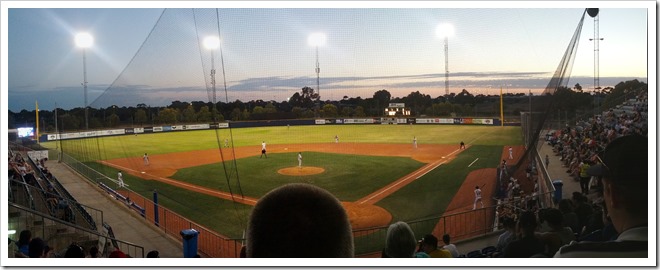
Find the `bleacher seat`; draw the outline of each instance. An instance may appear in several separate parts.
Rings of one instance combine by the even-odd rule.
[[[490,257],[497,249],[495,246],[489,246],[485,247],[481,250],[482,254],[486,255]]]
[[[481,251],[482,250],[475,250],[468,252],[466,256],[466,257],[470,258],[474,258],[481,257],[483,255]]]

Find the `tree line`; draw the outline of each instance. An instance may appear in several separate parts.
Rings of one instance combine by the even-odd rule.
[[[404,103],[411,112],[410,117],[480,117],[499,118],[500,107],[498,95],[474,95],[465,89],[460,92],[433,98],[416,90],[403,97],[392,97],[390,92],[385,89],[378,90],[369,98],[343,96],[342,100],[322,101],[313,88],[305,86],[285,101],[279,102],[275,101],[253,100],[246,102],[239,100],[227,103],[221,102],[216,103],[201,101],[186,102],[177,100],[166,106],[149,106],[143,103],[128,107],[110,106],[106,108],[88,108],[89,129],[203,123],[256,120],[330,118],[342,117],[351,118],[385,116],[385,109],[391,103]],[[609,87],[592,92],[584,92],[578,83],[572,88],[562,87],[557,90],[554,96],[553,110],[565,111],[572,115],[580,111],[588,111],[597,108],[606,109],[622,102],[623,98],[630,97],[641,91],[648,91],[648,84],[636,80],[618,83],[614,88]],[[535,112],[541,111],[548,105],[547,96],[528,96],[524,93],[504,94],[504,110],[506,115],[518,116],[521,111],[529,111],[530,101]],[[75,108],[68,110],[58,108],[57,113],[58,117],[57,128],[61,131],[85,130],[84,108]],[[34,125],[35,111],[24,110],[16,113],[9,111],[9,128]],[[47,132],[56,132],[55,111],[40,110],[40,130]]]

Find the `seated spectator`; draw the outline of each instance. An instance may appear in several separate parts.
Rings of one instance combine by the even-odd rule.
[[[116,249],[110,253],[108,257],[111,258],[126,258],[128,257],[125,253],[118,249]]]
[[[160,258],[159,256],[159,252],[157,250],[153,250],[149,252],[148,252],[146,256],[146,258]]]
[[[519,235],[518,239],[512,241],[506,246],[503,252],[503,257],[512,258],[529,258],[545,252],[545,244],[534,234],[538,224],[534,213],[530,211],[525,211],[520,216],[517,225],[517,231]]]
[[[247,242],[246,254],[248,258],[274,258],[278,257],[317,258],[348,257],[354,257],[353,235],[347,213],[339,201],[329,192],[321,188],[308,184],[297,183],[281,186],[271,191],[259,200],[252,211],[248,223],[246,242]]]
[[[551,256],[555,254],[558,249],[562,246],[568,244],[576,238],[571,228],[562,226],[562,214],[560,210],[554,208],[544,209],[542,213],[544,221],[544,231],[536,234],[538,238],[545,242],[547,248],[546,253]]]
[[[98,258],[99,256],[99,251],[97,246],[96,245],[89,247],[89,258]]]
[[[514,219],[510,217],[505,217],[502,219],[502,223],[505,230],[505,232],[500,235],[497,242],[496,247],[498,251],[503,251],[506,246],[511,242],[516,239],[516,223]]]
[[[590,168],[588,174],[592,176],[600,176],[603,183],[603,197],[605,204],[605,208],[611,219],[616,231],[621,232],[615,241],[597,242],[574,242],[561,248],[554,256],[558,257],[621,258],[648,258],[648,180],[656,181],[648,178],[648,137],[632,135],[618,138],[612,141],[598,158],[600,163]]]
[[[43,258],[44,256],[44,251],[46,246],[44,240],[38,237],[37,237],[35,238],[34,238],[30,241],[28,249],[29,258]]]
[[[443,241],[445,245],[444,244],[443,249],[450,251],[450,252],[454,258],[458,258],[460,254],[460,253],[457,248],[456,245],[450,243],[450,239],[451,241],[449,234],[444,234],[443,237]]]
[[[569,199],[562,199],[559,203],[559,209],[562,213],[562,218],[563,222],[561,226],[570,227],[574,233],[579,233],[580,227],[578,218],[576,214],[573,209],[572,201]]]
[[[405,222],[400,221],[390,225],[387,231],[386,242],[386,247],[384,251],[384,255],[389,258],[412,258],[414,255],[416,247],[416,239],[412,230]]]
[[[19,240],[16,242],[17,250],[15,257],[22,257],[26,258],[29,257],[29,244],[32,239],[32,235],[30,230],[22,230],[19,235]]]
[[[85,258],[85,253],[83,247],[80,246],[74,243],[72,243],[67,249],[64,256],[66,258]]]
[[[432,234],[428,234],[423,237],[421,241],[422,243],[422,250],[432,258],[452,258],[451,254],[448,250],[444,249],[439,249],[438,246],[438,242],[437,238],[433,235]]]

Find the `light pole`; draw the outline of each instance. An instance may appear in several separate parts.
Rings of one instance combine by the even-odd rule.
[[[209,36],[205,38],[203,42],[206,49],[210,50],[211,54],[211,73],[210,71],[212,90],[212,95],[213,109],[216,109],[216,87],[215,76],[216,72],[214,64],[214,51],[219,47],[220,43],[220,39],[216,36]],[[215,113],[213,113],[214,121],[215,123],[217,120],[215,116]]]
[[[320,108],[320,70],[319,59],[318,50],[319,46],[321,46],[325,44],[326,38],[325,34],[321,33],[312,33],[308,38],[308,43],[310,46],[314,46],[316,50],[316,66],[315,70],[317,77],[317,92],[318,96],[316,104],[317,113]]]
[[[92,46],[94,41],[93,37],[88,33],[80,33],[75,36],[75,42],[77,47],[82,48],[83,54],[83,83],[82,83],[84,90],[84,102],[85,124],[85,129],[88,129],[88,106],[87,91],[87,87],[86,62],[86,49]]]
[[[590,41],[594,41],[594,94],[594,110],[594,115],[596,112],[596,101],[595,103],[596,97],[595,92],[600,90],[599,79],[599,41],[604,40],[604,39],[599,37],[599,8],[590,8],[586,10],[590,16],[594,18],[594,37],[589,39]]]
[[[449,36],[453,36],[454,32],[454,30],[453,25],[444,23],[446,24],[440,24],[436,29],[436,35],[439,37],[444,39],[444,47],[445,69],[445,95],[449,96],[449,81],[448,58],[448,38]]]

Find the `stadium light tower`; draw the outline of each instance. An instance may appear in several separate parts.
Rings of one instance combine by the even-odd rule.
[[[586,10],[590,16],[594,18],[594,37],[589,39],[590,41],[594,41],[594,90],[600,90],[599,79],[599,41],[604,40],[604,38],[599,38],[599,15],[598,17],[599,9],[597,8],[590,8]]]
[[[215,77],[216,71],[214,65],[214,52],[220,45],[220,39],[216,36],[207,36],[203,41],[204,47],[209,50],[210,50],[211,54],[211,72],[210,77],[211,75],[212,93],[212,100],[214,108],[215,108],[216,104],[216,88]]]
[[[310,46],[314,46],[316,49],[316,67],[315,71],[317,75],[317,92],[318,96],[317,101],[317,110],[320,109],[320,79],[319,81],[320,73],[319,57],[318,50],[319,46],[323,46],[326,42],[326,38],[325,34],[321,33],[312,33],[308,38],[308,43]]]
[[[454,30],[453,25],[444,23],[445,24],[440,24],[436,29],[436,34],[439,38],[443,38],[444,40],[444,47],[445,67],[445,95],[449,95],[449,81],[448,58],[448,38],[454,34]]]
[[[84,93],[84,103],[85,125],[85,129],[88,129],[88,108],[87,87],[86,62],[86,49],[92,46],[94,41],[93,36],[88,33],[80,33],[75,36],[75,42],[77,47],[82,48],[83,56],[83,84],[82,82]]]

